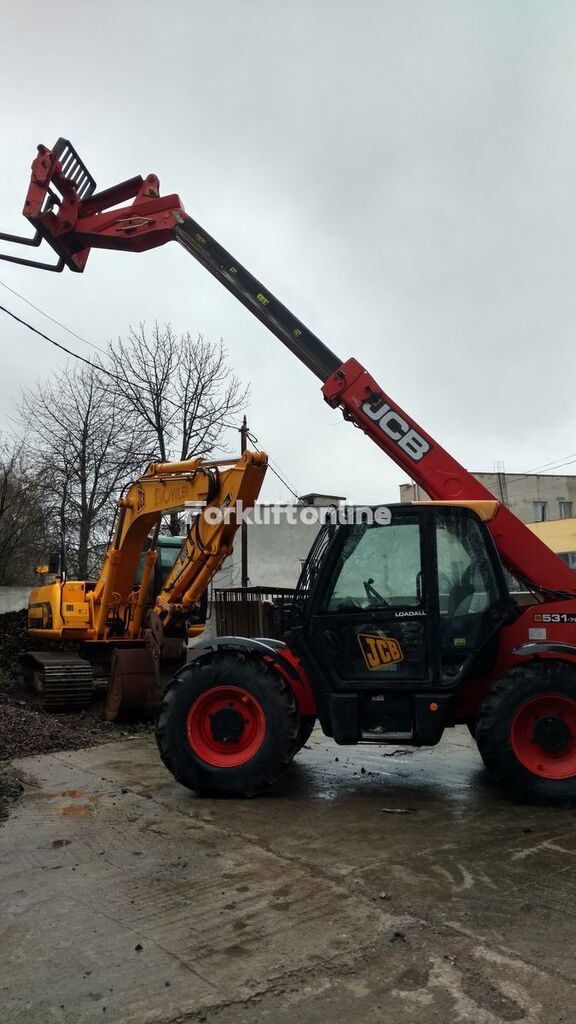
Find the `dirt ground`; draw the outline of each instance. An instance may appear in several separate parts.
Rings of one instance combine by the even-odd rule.
[[[103,720],[101,707],[96,705],[89,711],[75,715],[54,715],[38,710],[24,699],[4,698],[0,694],[0,762],[15,758],[56,751],[82,749],[107,742],[117,741],[136,735],[153,733],[154,722],[108,722]]]
[[[153,727],[151,723],[124,722],[118,723],[104,722],[102,715],[102,705],[95,704],[90,710],[76,715],[56,715],[43,712],[34,702],[34,696],[23,684],[18,675],[18,654],[35,647],[35,642],[27,636],[26,627],[27,611],[0,614],[0,763],[14,758],[55,751],[80,749],[123,738],[143,732],[149,733]]]
[[[472,741],[465,730],[453,730],[436,749],[412,752],[375,747],[337,748],[317,731],[278,785],[265,796],[249,801],[199,799],[176,784],[160,763],[151,737],[143,735],[94,747],[19,759],[10,770],[24,791],[0,829],[1,1024],[67,1024],[111,1020],[118,1024],[266,1024],[362,1021],[383,1024],[572,1024],[576,1019],[576,883],[576,822],[572,811],[514,805],[488,783]]]

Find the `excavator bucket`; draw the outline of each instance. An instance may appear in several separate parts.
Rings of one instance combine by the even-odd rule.
[[[139,649],[115,650],[112,659],[111,670],[104,710],[104,718],[109,721],[113,721],[120,717],[151,718],[156,714],[161,696],[161,686],[159,678],[158,663],[150,648]]]

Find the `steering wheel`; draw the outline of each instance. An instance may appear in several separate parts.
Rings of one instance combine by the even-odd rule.
[[[474,567],[471,563],[464,571],[457,583],[453,585],[449,595],[448,608],[448,613],[450,617],[454,617],[458,614],[463,615],[467,613],[470,602],[470,599],[474,593],[475,588],[474,583]],[[466,600],[468,604],[464,609],[462,606]]]

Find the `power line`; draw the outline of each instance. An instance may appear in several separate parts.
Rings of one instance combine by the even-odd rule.
[[[31,331],[70,356],[80,361],[94,369],[105,374],[117,383],[123,383],[119,377],[101,365],[93,362],[56,341],[13,313],[4,306],[0,305],[0,310]],[[94,343],[87,340],[57,320],[0,280],[1,285],[49,320],[79,340],[105,355],[106,351]],[[528,476],[543,470],[558,469],[576,463],[576,453],[563,460],[544,464],[523,474],[512,477],[507,474],[507,483],[520,482]],[[269,467],[272,472],[294,497],[298,500],[299,496],[295,489],[283,476],[279,466],[269,456]],[[221,425],[227,429],[241,431],[240,426],[224,422]],[[248,435],[253,444],[260,445],[259,439],[249,431]],[[165,396],[166,403],[177,409],[181,408],[178,404]]]
[[[554,469],[561,468],[565,465],[572,464],[576,459],[576,453],[573,453],[560,460],[555,460],[554,462],[541,465],[527,471],[529,475],[539,472]]]
[[[119,378],[104,367],[94,363],[77,353],[51,338],[0,304],[0,311],[4,312],[14,320],[51,344],[76,359],[84,363],[92,368],[104,373],[112,379],[118,382]]]
[[[109,354],[106,350],[85,338],[54,318],[21,294],[0,280],[0,285],[29,305],[32,308],[74,337],[93,348],[105,356]],[[0,307],[3,311],[34,331],[54,345],[61,348],[70,355],[85,362],[95,369],[104,371],[118,383],[121,379],[117,376],[98,364],[90,362],[80,355],[66,348],[47,336],[38,331],[31,325],[17,317],[4,307]],[[222,422],[222,426],[239,431],[242,427]],[[164,400],[175,408],[180,408],[180,406],[165,396]]]
[[[77,339],[98,351],[104,355],[107,355],[106,351],[96,344],[81,336],[71,329],[47,313],[24,296],[6,284],[4,281],[0,280],[0,285],[27,304],[36,311]]]
[[[298,501],[299,496],[295,490],[281,474],[280,467],[274,468],[277,464],[269,457],[269,467],[272,472],[288,490]],[[261,441],[252,433],[248,431],[248,436],[252,443],[260,447]]]
[[[530,470],[523,474],[514,475],[505,473],[507,484],[512,484],[523,481],[532,475],[536,475],[545,471],[554,471],[576,462],[576,452],[575,454],[557,462],[547,463]]]
[[[106,356],[108,355],[106,350],[85,338],[53,317],[0,279],[0,285],[52,322],[80,341]],[[563,459],[540,465],[521,474],[513,476],[506,474],[508,483],[520,482],[530,475],[546,471],[563,468],[576,462],[576,452]],[[100,369],[117,382],[121,379],[104,368],[87,360],[44,335],[26,322],[18,318],[4,307],[0,306],[2,310],[54,345],[76,358],[81,360],[96,369]],[[293,487],[280,474],[280,467],[269,457],[270,467],[273,473],[275,464],[278,470],[275,474],[287,488],[294,497],[299,497]],[[240,431],[242,426],[226,423],[221,423],[225,428]],[[178,404],[165,397],[166,402],[174,407],[179,408]],[[260,444],[258,438],[248,435],[255,444]],[[341,419],[336,422],[341,423]]]
[[[0,310],[17,322],[65,353],[87,365],[98,372],[104,373],[116,383],[123,383],[119,377],[100,364],[95,363],[50,337],[0,304]],[[283,477],[279,467],[275,470],[273,460],[269,458],[269,467],[273,473],[297,500],[299,495],[294,489]],[[36,307],[31,303],[27,303],[47,317],[80,340],[85,340]],[[240,431],[241,427],[223,422],[223,427]],[[181,408],[178,404],[165,396],[164,400],[175,408]],[[247,434],[253,443],[259,445],[259,441],[252,433]],[[7,289],[22,298],[19,294],[12,289]],[[103,352],[98,346],[92,346]]]
[[[283,472],[279,464],[272,459],[270,459],[272,466],[276,468],[278,474],[282,474],[285,484],[294,496],[298,498],[299,496],[294,489],[294,485],[290,483],[288,477]]]
[[[65,352],[67,354],[91,367],[98,372],[104,373],[118,384],[128,384],[129,382],[121,378],[99,363],[95,363],[51,338],[26,321],[19,317],[4,306],[0,305],[0,311],[4,312],[13,319],[54,346]],[[164,395],[163,400],[174,408],[180,410],[181,406],[176,402]],[[230,424],[223,424],[221,425],[235,429],[241,429]],[[137,391],[142,393],[142,389],[135,385],[130,385]],[[101,349],[97,349],[105,355],[108,354]]]
[[[16,290],[7,285],[4,281],[0,280],[0,284],[12,294],[19,298],[36,311],[77,339],[93,348],[107,357],[107,352],[99,346],[80,335],[36,305]],[[280,467],[269,456],[269,464],[271,469],[293,496],[299,497],[289,482],[282,477]],[[45,338],[58,347],[60,347],[75,358],[84,359],[79,354],[72,352],[46,336],[41,334]],[[118,382],[119,378],[102,367],[88,361],[83,360],[96,369],[101,369]],[[242,428],[234,424],[223,422],[222,427],[240,432]],[[176,408],[180,408],[178,404],[165,397],[166,402]],[[18,320],[32,330],[36,329],[24,321]],[[15,316],[3,307],[0,307],[12,316]],[[259,444],[258,439],[254,438],[253,443]],[[276,473],[273,466],[276,466]]]
[[[299,496],[294,488],[282,474],[281,468],[268,454],[268,466],[270,470],[296,499],[299,500]],[[249,430],[247,435],[250,441],[256,446],[261,447],[261,443],[257,437]],[[230,429],[241,431],[243,427],[223,422],[223,426]]]
[[[290,492],[298,501],[299,496],[298,495],[275,469],[273,465],[269,463],[269,467],[271,471],[278,479]]]

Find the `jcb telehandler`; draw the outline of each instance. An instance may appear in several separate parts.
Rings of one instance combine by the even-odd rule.
[[[515,793],[556,803],[576,799],[576,574],[520,522],[392,400],[354,357],[343,362],[195,221],[186,214],[177,196],[160,197],[157,177],[135,178],[100,193],[70,143],[60,139],[52,151],[40,146],[23,212],[37,231],[29,245],[47,240],[59,257],[52,269],[82,271],[92,247],[142,251],[176,239],[244,304],[321,380],[324,399],[364,432],[432,497],[427,502],[391,506],[382,521],[324,527],[311,551],[299,583],[292,628],[285,644],[224,636],[196,650],[195,661],[180,670],[165,691],[156,737],[164,763],[179,781],[199,793],[252,795],[274,781],[294,756],[317,716],[325,733],[340,743],[437,744],[445,728],[462,722],[470,726],[488,770]],[[509,592],[505,570],[522,582],[529,599],[522,604]]]

